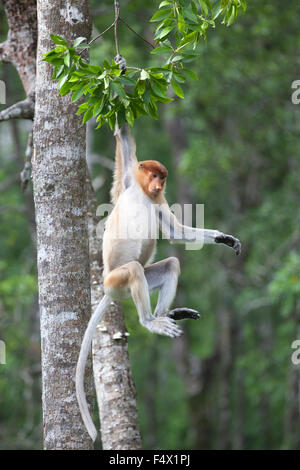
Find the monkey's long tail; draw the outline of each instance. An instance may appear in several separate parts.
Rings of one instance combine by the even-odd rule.
[[[95,441],[97,435],[97,431],[94,425],[88,408],[84,388],[84,382],[85,368],[91,345],[92,339],[98,323],[100,322],[107,308],[113,300],[108,295],[104,295],[102,299],[91,317],[84,335],[78,360],[76,370],[76,394],[81,414],[83,421],[92,440]]]

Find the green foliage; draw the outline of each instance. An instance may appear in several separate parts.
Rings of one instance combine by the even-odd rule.
[[[150,21],[159,23],[155,31],[154,38],[159,45],[151,52],[156,56],[161,55],[169,56],[161,65],[145,68],[127,67],[126,71],[122,70],[112,60],[111,64],[105,59],[102,65],[90,65],[77,50],[89,49],[89,45],[83,42],[87,39],[79,36],[71,47],[63,37],[52,34],[51,38],[57,46],[44,55],[44,60],[53,65],[54,69],[52,79],[57,80],[61,96],[72,93],[71,102],[75,102],[84,96],[85,100],[78,108],[77,114],[83,114],[83,123],[94,117],[98,123],[97,129],[107,122],[112,130],[117,122],[120,128],[126,121],[133,127],[134,120],[140,116],[145,115],[157,119],[158,115],[157,102],[167,103],[173,100],[167,95],[170,84],[175,95],[184,98],[181,86],[188,79],[197,79],[196,73],[186,68],[186,64],[195,60],[199,54],[197,46],[201,38],[206,39],[208,26],[215,27],[215,18],[223,18],[222,23],[228,26],[236,20],[237,12],[240,7],[246,8],[246,0],[223,0],[215,3],[208,0],[200,0],[196,3],[192,0],[165,0],[159,4],[159,9],[152,17]]]
[[[297,300],[300,295],[300,257],[298,253],[292,251],[283,262],[281,268],[276,272],[272,281],[269,286],[269,292],[274,302],[279,300],[282,304],[282,315],[286,317],[295,314],[297,307]]]

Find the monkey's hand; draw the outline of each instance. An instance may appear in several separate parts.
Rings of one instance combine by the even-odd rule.
[[[143,323],[143,327],[144,326],[151,332],[172,337],[172,338],[182,336],[183,332],[176,324],[174,320],[166,316],[167,317],[157,317],[152,320]]]
[[[200,315],[198,311],[188,308],[177,308],[168,312],[167,316],[175,320],[190,319],[198,320],[200,317]]]
[[[224,234],[220,233],[222,234],[216,236],[215,241],[215,243],[221,243],[233,248],[237,256],[238,255],[241,253],[241,245],[240,241],[236,238],[230,235]]]

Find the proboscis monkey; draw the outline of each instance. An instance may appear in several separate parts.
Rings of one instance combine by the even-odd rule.
[[[120,130],[116,130],[116,158],[114,180],[111,194],[114,207],[106,223],[103,239],[104,285],[105,294],[91,318],[84,336],[76,371],[76,392],[83,420],[92,439],[95,440],[97,433],[89,412],[84,391],[84,370],[93,335],[98,324],[112,300],[117,300],[131,296],[136,306],[141,324],[151,332],[173,337],[181,336],[182,331],[174,321],[184,318],[199,318],[198,312],[189,308],[169,309],[175,295],[180,268],[178,258],[172,257],[149,265],[155,250],[158,226],[169,240],[175,242],[201,242],[205,244],[224,244],[233,248],[237,255],[241,252],[241,245],[239,240],[230,235],[226,235],[217,230],[193,228],[181,224],[172,213],[164,196],[167,174],[167,168],[156,160],[138,161],[136,157],[135,144],[126,125]],[[154,313],[152,313],[149,293],[156,289],[159,291],[158,300]]]

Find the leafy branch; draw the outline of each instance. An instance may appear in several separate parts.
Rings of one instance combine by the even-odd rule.
[[[78,106],[77,114],[83,114],[83,123],[94,117],[98,123],[97,129],[107,122],[112,130],[117,122],[120,128],[126,121],[132,126],[136,118],[142,115],[147,115],[157,119],[158,115],[157,103],[173,101],[168,95],[169,85],[177,96],[184,98],[182,86],[188,78],[197,80],[196,74],[185,65],[195,60],[200,53],[198,46],[201,39],[206,39],[208,27],[214,28],[216,19],[221,19],[222,24],[229,26],[236,20],[239,9],[246,10],[246,0],[223,0],[219,1],[203,0],[164,0],[160,3],[158,11],[153,15],[150,21],[158,24],[155,31],[154,38],[157,45],[150,53],[164,56],[161,66],[144,68],[126,67],[126,61],[119,53],[118,32],[118,22],[122,21],[130,30],[137,34],[119,15],[120,11],[119,1],[114,0],[115,14],[115,20],[109,27],[88,44],[84,42],[86,38],[80,37],[76,39],[72,45],[60,36],[50,35],[56,47],[43,56],[45,60],[54,66],[53,79],[58,81],[60,95],[64,96],[72,92],[71,102],[75,102],[84,96],[86,100]],[[82,56],[82,52],[90,47],[94,41],[112,28],[115,32],[116,58],[110,63],[105,59],[102,65],[91,65]]]

